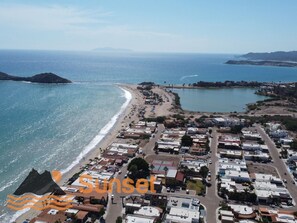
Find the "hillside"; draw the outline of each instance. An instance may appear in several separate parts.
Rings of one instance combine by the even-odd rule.
[[[14,76],[1,72],[0,73],[0,80],[4,80],[21,81],[26,81],[36,83],[71,83],[71,81],[67,79],[61,77],[55,74],[51,73],[43,73],[35,75],[31,77],[24,77]]]

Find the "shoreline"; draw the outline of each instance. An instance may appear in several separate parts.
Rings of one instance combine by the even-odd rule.
[[[240,88],[240,89],[244,88],[255,89],[259,87],[243,86],[234,86],[226,87],[228,86],[220,87],[214,87],[216,86],[210,87],[202,87],[194,86],[190,86],[184,85],[186,86],[178,85],[175,85],[171,86],[162,86],[165,87],[167,89],[199,89],[204,90],[202,89],[213,90],[230,89],[235,89]]]
[[[103,128],[101,128],[99,132],[93,139],[86,147],[91,146],[91,148],[83,155],[84,151],[81,152],[70,165],[70,166],[65,169],[61,171],[63,173],[61,181],[57,184],[60,186],[66,185],[68,181],[73,175],[81,170],[81,166],[83,166],[88,163],[89,163],[89,159],[93,159],[101,156],[101,152],[99,148],[105,149],[111,144],[113,143],[116,137],[118,132],[122,127],[124,121],[131,111],[135,103],[137,104],[136,98],[137,99],[135,90],[132,87],[132,85],[124,84],[116,84],[116,86],[120,88],[125,94],[126,100],[120,109]],[[22,223],[27,219],[31,219],[37,216],[41,212],[31,209],[17,212],[11,218],[10,222]],[[102,138],[92,147],[92,142],[102,135],[103,134]],[[112,125],[108,130],[108,126],[112,123]]]

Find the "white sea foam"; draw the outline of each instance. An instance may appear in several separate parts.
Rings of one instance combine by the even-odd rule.
[[[84,156],[94,149],[99,142],[106,136],[113,127],[120,116],[123,113],[130,102],[132,98],[132,94],[124,88],[120,87],[120,88],[124,93],[123,95],[126,99],[125,103],[122,105],[118,113],[112,117],[110,121],[105,125],[95,137],[84,149],[74,161],[65,169],[61,171],[64,174],[68,172],[81,161]],[[13,222],[28,211],[30,209],[27,209],[16,212],[9,221],[11,223]]]
[[[125,103],[122,105],[119,112],[111,118],[111,119],[100,131],[95,137],[84,149],[73,162],[72,162],[70,166],[69,166],[65,169],[61,171],[64,174],[68,172],[75,166],[79,164],[79,163],[83,158],[87,154],[94,149],[99,142],[106,136],[113,127],[117,120],[124,111],[128,105],[132,98],[132,94],[128,91],[123,88],[120,87],[120,89],[124,91],[124,95],[123,95],[126,99]]]
[[[24,170],[15,177],[13,178],[8,182],[0,188],[0,192],[4,191],[5,189],[13,185],[17,182],[18,182],[19,179],[24,176],[24,175],[28,169],[26,169]]]
[[[189,78],[198,77],[200,75],[188,75],[181,77],[180,80],[185,80],[183,79]]]

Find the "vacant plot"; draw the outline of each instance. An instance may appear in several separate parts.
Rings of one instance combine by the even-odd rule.
[[[200,195],[205,193],[206,191],[205,185],[201,182],[203,181],[197,180],[188,180],[187,183],[187,189],[190,190],[195,190],[197,195]]]
[[[169,155],[165,155],[161,154],[163,155],[157,154],[159,155],[148,155],[145,159],[148,163],[152,163],[154,160],[163,161],[168,161],[173,162],[174,166],[178,166],[181,158],[176,155],[172,155],[168,154]]]
[[[266,174],[270,174],[274,176],[279,177],[277,172],[275,168],[275,167],[272,166],[268,164],[248,163],[250,164],[247,164],[248,169],[249,173],[257,173]]]

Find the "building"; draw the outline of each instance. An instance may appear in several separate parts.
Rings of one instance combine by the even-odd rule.
[[[260,207],[259,210],[259,214],[261,219],[264,220],[268,220],[269,222],[276,223],[297,223],[297,220],[294,214],[294,211],[280,210],[276,210]]]
[[[155,217],[141,216],[134,215],[128,214],[125,218],[124,222],[127,223],[154,223],[156,222]]]
[[[199,223],[200,215],[199,209],[200,205],[200,201],[194,198],[188,198],[173,196],[169,198],[167,206],[167,210],[168,214],[166,214],[165,218],[165,222],[170,223]]]

